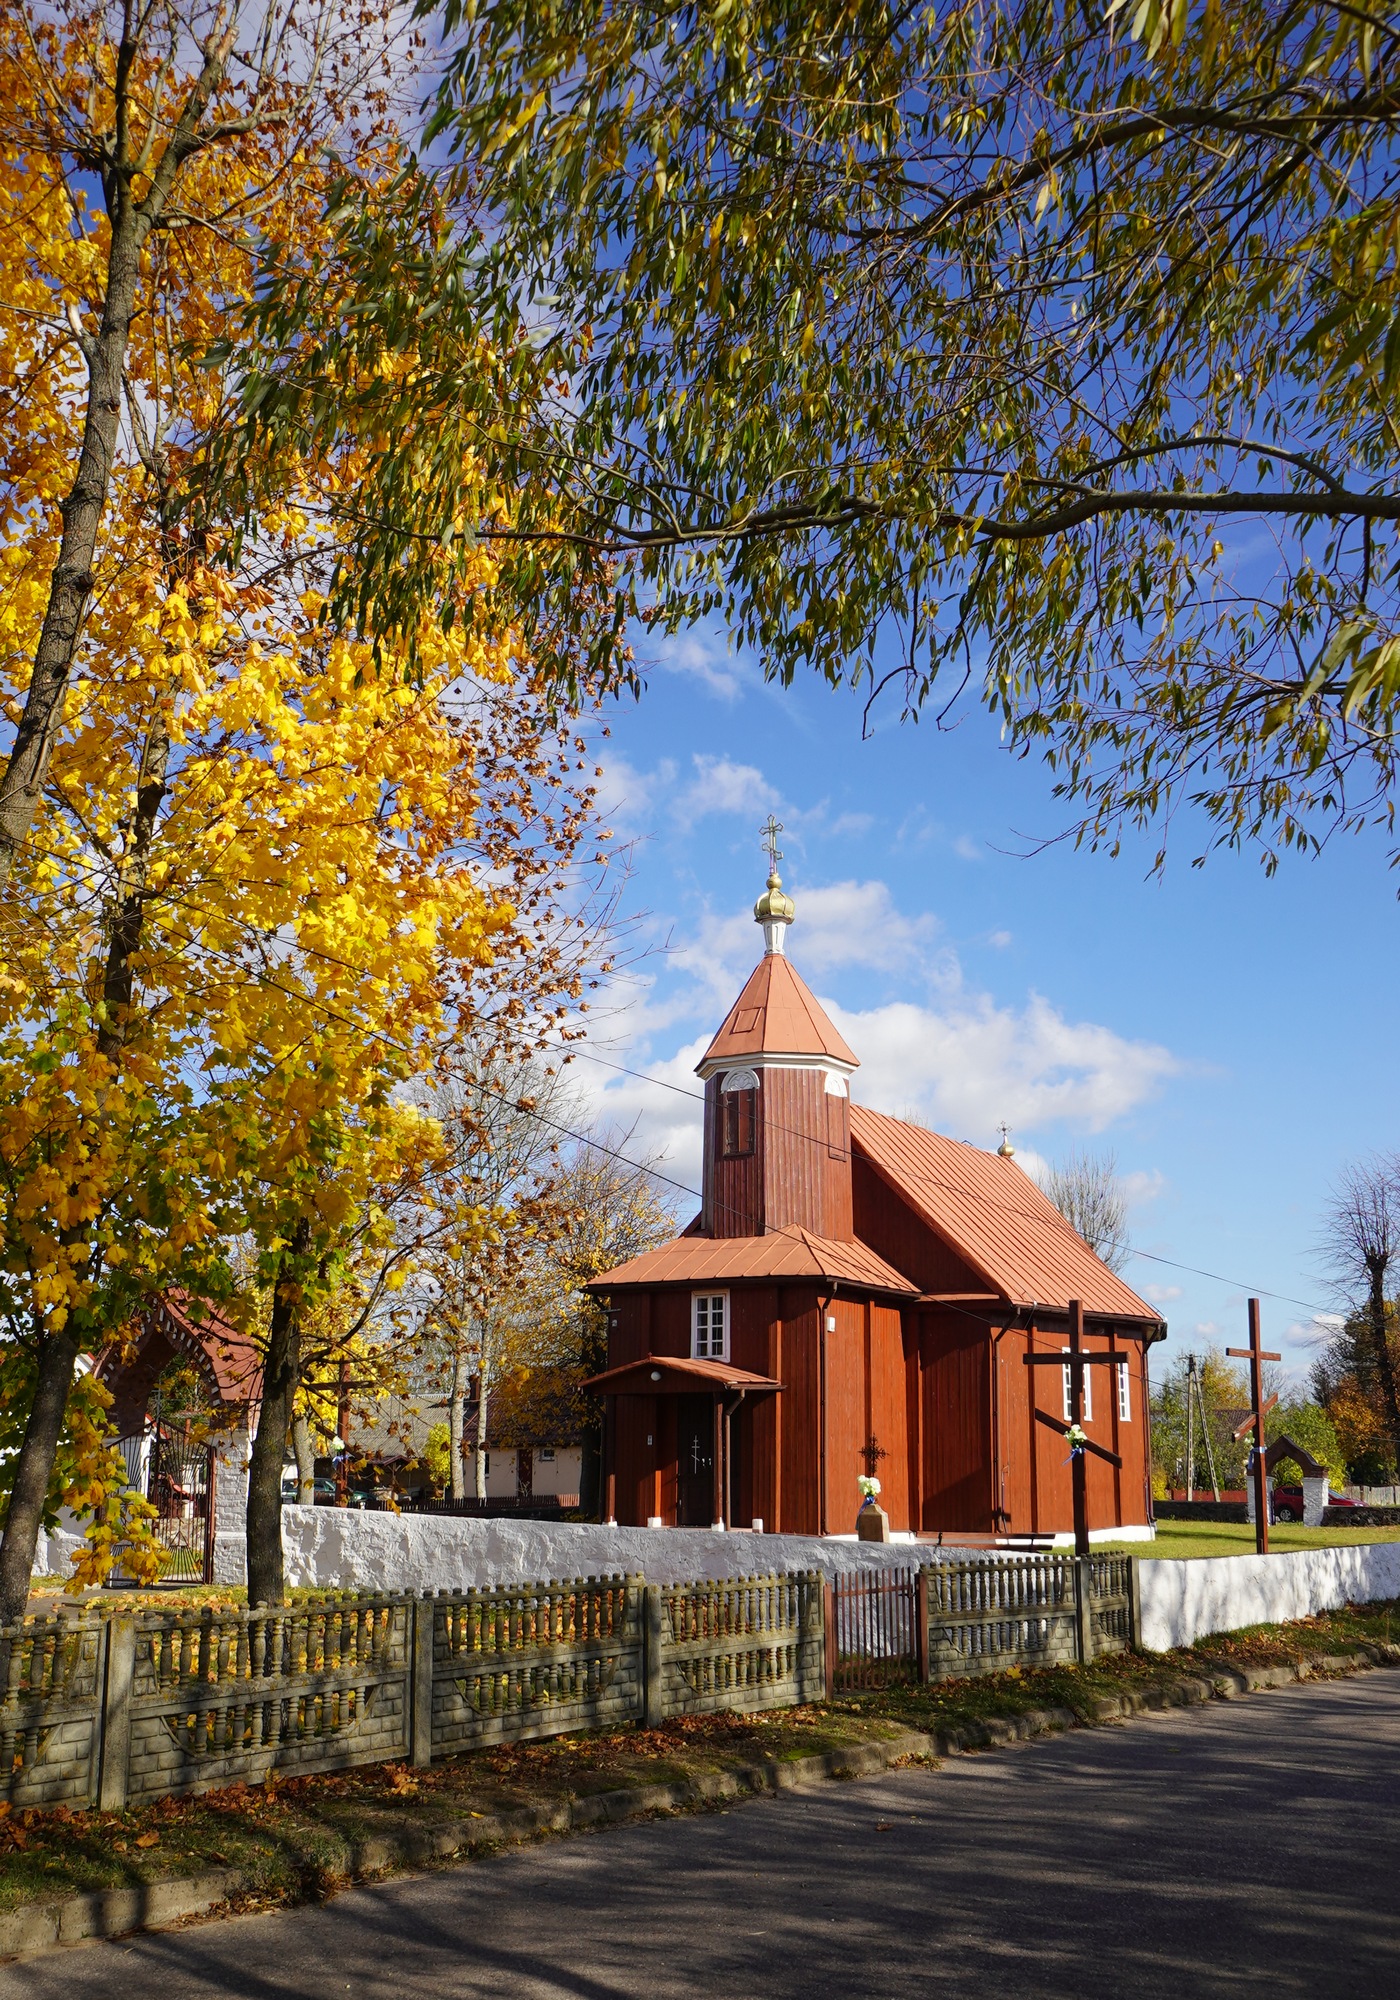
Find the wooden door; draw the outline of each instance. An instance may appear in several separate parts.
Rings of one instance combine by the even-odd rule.
[[[710,1526],[714,1520],[714,1406],[712,1398],[700,1394],[677,1398],[677,1526]]]

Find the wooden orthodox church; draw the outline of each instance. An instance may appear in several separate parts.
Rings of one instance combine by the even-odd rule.
[[[1082,1307],[1085,1349],[1112,1358],[1082,1370],[1084,1435],[1120,1462],[1086,1458],[1090,1535],[1144,1534],[1151,1519],[1146,1350],[1167,1331],[1158,1314],[1097,1258],[1014,1160],[1009,1143],[990,1153],[854,1103],[851,1085],[860,1064],[785,955],[795,905],[782,889],[775,856],[766,891],[755,907],[766,950],[697,1067],[704,1084],[703,1209],[677,1239],[601,1275],[591,1286],[608,1307],[609,1367],[589,1385],[604,1396],[607,1514],[623,1524],[760,1526],[772,1532],[850,1533],[860,1501],[857,1477],[874,1473],[893,1529],[973,1538],[1070,1533],[1073,1523],[1070,1460],[1070,1368],[1024,1365],[1027,1354],[1068,1350],[1072,1300]]]

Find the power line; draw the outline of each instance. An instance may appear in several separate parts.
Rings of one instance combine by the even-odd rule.
[[[1294,1305],[1318,1314],[1325,1309],[1314,1302],[1305,1301],[1154,1253],[1131,1247],[1128,1254],[1220,1282],[1246,1294]],[[946,1181],[930,1179],[926,1184],[965,1200],[977,1202],[990,1211],[1045,1225],[1051,1217]],[[570,1049],[570,1057],[580,1057],[658,1089],[663,1089],[704,1105],[705,1094],[611,1061],[585,1049]],[[814,1144],[827,1142],[812,1133],[764,1118],[776,1130]],[[1054,1211],[1054,1224],[1082,1243],[1067,1218]],[[697,1191],[686,1189],[695,1199],[704,1200]],[[668,1184],[679,1187],[680,1183],[671,1180]]]

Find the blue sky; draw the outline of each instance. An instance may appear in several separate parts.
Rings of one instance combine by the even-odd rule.
[[[1138,1256],[1124,1273],[1169,1319],[1172,1350],[1243,1336],[1248,1291],[1287,1295],[1264,1303],[1265,1334],[1300,1371],[1309,1360],[1310,1303],[1326,1304],[1315,1245],[1329,1181],[1346,1160],[1395,1140],[1397,1103],[1392,1026],[1400,976],[1394,876],[1381,839],[1349,839],[1268,879],[1253,856],[1219,855],[1193,870],[1200,839],[1186,820],[1173,833],[1165,879],[1147,878],[1153,846],[1130,843],[1118,859],[1030,843],[1064,825],[1043,766],[1010,758],[987,714],[970,704],[952,732],[892,723],[862,742],[860,701],[811,681],[774,688],[717,635],[698,631],[666,644],[642,698],[609,707],[604,796],[631,856],[629,966],[593,1019],[595,1055],[644,1073],[645,1083],[585,1060],[575,1070],[605,1120],[665,1155],[668,1174],[695,1186],[700,1153],[694,1063],[762,949],[751,909],[766,872],[756,829],[771,808],[785,824],[783,875],[798,908],[789,953],[862,1059],[854,1095],[893,1114],[913,1110],[939,1130],[990,1147],[1004,1118],[1022,1158],[1056,1158],[1076,1143],[1115,1151],[1133,1194],[1132,1233]]]

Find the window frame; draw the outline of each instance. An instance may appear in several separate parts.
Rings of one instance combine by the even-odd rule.
[[[1093,1368],[1086,1368],[1083,1375],[1083,1404],[1082,1421],[1086,1424],[1093,1421],[1092,1385],[1093,1379]],[[1072,1421],[1072,1385],[1070,1364],[1066,1363],[1062,1368],[1062,1387],[1064,1420],[1067,1424]],[[1066,1355],[1071,1351],[1066,1345],[1059,1350]]]
[[[718,1133],[720,1158],[752,1157],[756,1149],[758,1075],[750,1068],[728,1072],[721,1080],[718,1096]]]
[[[1118,1363],[1116,1371],[1117,1383],[1117,1414],[1120,1422],[1132,1422],[1130,1361],[1125,1358]]]
[[[690,1346],[692,1359],[729,1361],[730,1355],[731,1318],[729,1290],[725,1289],[696,1290],[691,1295],[691,1315]],[[702,1303],[711,1309],[716,1301],[719,1305],[720,1319],[720,1344],[717,1352],[713,1345],[713,1331],[711,1314],[707,1309],[707,1343],[702,1351],[700,1343]]]

